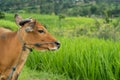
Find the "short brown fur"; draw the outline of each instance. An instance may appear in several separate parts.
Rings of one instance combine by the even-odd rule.
[[[22,49],[23,45],[22,42],[25,42],[27,44],[41,43],[48,42],[57,42],[57,40],[49,33],[48,32],[40,23],[33,19],[30,19],[31,21],[24,24],[25,25],[20,25],[19,24],[19,22],[23,20],[21,16],[17,15],[16,14],[15,18],[17,25],[18,25],[20,26],[20,29],[18,31],[14,32],[8,29],[2,28],[0,28],[0,80],[6,80],[10,73],[12,69],[12,67],[16,65],[18,60],[18,58],[22,51],[22,56],[21,56],[17,66],[16,70],[13,75],[11,79],[12,80],[17,80],[17,78],[21,71],[22,67],[23,67],[29,53],[30,52],[29,49],[26,49],[24,52]],[[25,45],[30,48],[34,48],[38,50],[54,50],[58,49],[58,45],[54,44],[46,44],[39,46],[29,45]],[[26,32],[26,28],[28,28],[31,27],[28,32]],[[45,32],[41,32],[40,34],[39,30],[43,30]],[[21,38],[22,40],[22,41],[20,40]],[[30,30],[31,28],[31,32]]]

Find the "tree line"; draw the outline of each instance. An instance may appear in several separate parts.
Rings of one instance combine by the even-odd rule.
[[[120,0],[0,0],[0,8],[1,6],[0,11],[3,12],[19,12],[24,13],[28,12],[33,13],[50,14],[60,15],[61,14],[69,16],[88,16],[88,17],[96,15],[94,16],[104,17],[102,16],[109,17],[118,17],[120,14]]]

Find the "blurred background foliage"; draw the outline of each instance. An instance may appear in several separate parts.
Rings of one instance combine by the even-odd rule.
[[[62,14],[69,16],[88,16],[88,17],[96,15],[96,16],[103,17],[116,17],[120,15],[120,4],[119,6],[120,1],[118,0],[0,0],[0,11],[9,12],[14,12],[27,13],[25,12],[34,13],[49,14],[53,14],[57,15]]]

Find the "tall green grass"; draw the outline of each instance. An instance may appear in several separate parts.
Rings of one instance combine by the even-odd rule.
[[[17,30],[18,28],[16,24],[10,21],[6,20],[0,20],[0,27],[3,27],[8,28],[12,30]]]
[[[108,40],[107,41],[100,39],[102,40],[97,39],[81,38],[62,38],[60,39],[61,43],[61,47],[60,50],[53,52],[41,52],[33,51],[28,58],[27,63],[26,65],[33,69],[41,71],[45,71],[52,72],[56,74],[62,74],[74,80],[119,80],[120,78],[120,49],[120,43]]]
[[[25,66],[24,67],[18,79],[19,80],[68,80],[68,78],[63,75],[54,74],[50,72],[47,72],[43,71],[45,72],[40,71],[32,70],[29,68]]]

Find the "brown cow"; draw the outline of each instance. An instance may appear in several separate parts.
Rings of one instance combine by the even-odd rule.
[[[31,49],[33,48],[37,50],[56,50],[60,47],[60,43],[50,34],[48,32],[41,24],[34,19],[22,19],[22,17],[17,14],[15,16],[15,20],[18,26],[20,27],[18,31],[14,32],[13,32],[10,30],[4,28],[0,28],[0,80],[17,80],[19,74],[20,74],[22,67],[23,67],[27,57]]]

